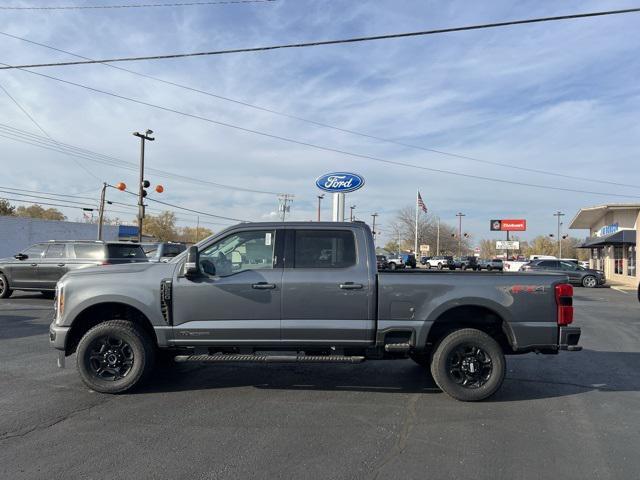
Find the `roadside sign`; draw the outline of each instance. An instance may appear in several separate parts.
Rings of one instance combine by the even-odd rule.
[[[491,219],[490,222],[490,231],[526,231],[526,219]]]
[[[496,241],[496,249],[501,250],[519,250],[520,246],[518,241],[504,241],[498,240],[500,241]]]
[[[425,244],[421,244],[419,247],[420,253],[425,254],[429,253],[430,249],[430,245]]]
[[[354,173],[342,172],[333,172],[321,176],[316,179],[316,186],[321,190],[332,193],[345,193],[352,192],[361,188],[365,182],[363,177]]]

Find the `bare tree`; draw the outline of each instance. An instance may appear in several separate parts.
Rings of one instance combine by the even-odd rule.
[[[401,250],[413,250],[414,246],[415,226],[415,211],[414,207],[408,206],[399,210],[395,219],[391,224],[391,229],[393,233],[392,241],[399,242]],[[430,245],[430,255],[436,255],[437,235],[437,217],[431,214],[423,214],[421,213],[418,218],[418,245],[425,244]],[[457,254],[458,248],[458,235],[457,228],[441,221],[440,224],[440,254]],[[467,235],[462,237],[462,254],[470,254],[470,242],[471,238]]]

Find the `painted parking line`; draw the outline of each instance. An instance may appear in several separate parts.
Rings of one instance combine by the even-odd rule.
[[[635,293],[635,291],[630,289],[625,289],[618,287],[614,286],[611,286],[610,288],[624,294],[628,295],[630,294]]]

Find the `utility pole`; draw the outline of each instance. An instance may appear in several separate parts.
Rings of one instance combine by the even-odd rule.
[[[462,226],[462,217],[467,216],[459,211],[456,215],[459,219],[458,243],[458,257],[462,256],[461,255],[461,247],[462,229],[461,224]]]
[[[376,213],[375,213],[371,215],[372,217],[372,233],[374,241],[374,245],[375,247],[376,233],[376,229],[375,231],[376,225],[376,217],[380,215]]]
[[[290,194],[279,194],[278,198],[280,202],[281,219],[281,221],[285,221],[287,211],[290,210],[290,206],[288,206],[288,203],[293,202],[293,199],[294,195]]]
[[[104,209],[107,184],[105,181],[101,190],[99,209],[98,230],[98,240],[103,240],[103,231]]]
[[[437,217],[437,230],[436,249],[436,256],[439,256],[440,240],[440,219],[441,218]]]
[[[350,222],[353,222],[354,220],[353,212],[356,207],[356,205],[352,205],[348,208],[350,208]]]
[[[320,222],[321,220],[321,202],[324,197],[324,194],[322,194],[317,196],[318,200],[317,215],[317,221]]]
[[[142,241],[143,220],[145,215],[144,206],[144,198],[146,191],[143,189],[145,188],[144,171],[145,141],[153,141],[156,139],[150,136],[154,132],[148,128],[145,133],[134,132],[133,135],[138,137],[141,139],[140,158],[139,188],[138,201],[138,242]]]
[[[562,258],[562,246],[561,227],[562,223],[561,221],[561,217],[565,215],[565,214],[560,211],[558,211],[553,215],[557,217],[557,231],[558,253],[558,258]]]

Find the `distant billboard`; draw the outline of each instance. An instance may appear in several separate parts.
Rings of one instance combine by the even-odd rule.
[[[526,231],[526,219],[494,219],[490,221],[490,231]]]

